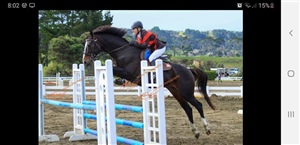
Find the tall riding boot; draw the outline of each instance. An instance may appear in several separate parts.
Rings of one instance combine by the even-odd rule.
[[[154,72],[153,75],[153,82],[156,83],[156,72]],[[151,66],[155,66],[155,60],[152,60],[150,63]]]

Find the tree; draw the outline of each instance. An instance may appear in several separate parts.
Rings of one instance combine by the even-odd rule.
[[[54,38],[50,41],[49,56],[49,60],[52,62],[56,64],[62,64],[61,68],[57,68],[57,69],[61,74],[62,75],[68,75],[66,76],[72,75],[72,64],[80,64],[81,62],[83,47],[84,47],[82,44],[83,40],[78,37],[71,37],[67,35],[63,36],[60,36],[56,38]]]
[[[238,53],[238,47],[242,47],[243,42],[243,38],[235,37],[233,37],[233,38],[229,40],[228,45],[232,49],[233,53],[232,55],[236,57],[237,56],[241,56],[242,54],[242,48],[241,50],[241,54]]]
[[[111,25],[114,18],[110,15],[110,11],[106,11],[103,16],[103,10],[40,10],[39,13],[39,58],[39,62],[47,66],[48,62],[48,57],[49,43],[51,39],[67,35],[71,37],[78,37],[85,32],[92,30],[99,26],[106,25]]]

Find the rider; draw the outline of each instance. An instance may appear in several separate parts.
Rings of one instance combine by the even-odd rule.
[[[156,34],[153,33],[153,32],[143,29],[143,25],[141,21],[137,21],[132,24],[131,28],[134,34],[135,34],[135,38],[136,40],[131,41],[129,44],[129,45],[134,46],[141,49],[149,49],[151,55],[146,56],[148,61],[153,66],[155,66],[155,60],[165,52],[166,50],[165,42],[162,41],[157,38]],[[155,73],[154,74],[155,76]]]

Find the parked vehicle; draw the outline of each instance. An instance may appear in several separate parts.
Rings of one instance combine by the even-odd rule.
[[[236,74],[238,73],[239,69],[240,68],[231,68],[229,72],[229,75]]]

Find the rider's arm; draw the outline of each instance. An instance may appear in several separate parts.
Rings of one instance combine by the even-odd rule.
[[[156,39],[154,38],[156,37],[152,34],[153,35],[150,35],[148,39],[143,43],[142,44],[136,43],[133,45],[141,49],[147,49],[149,46],[149,41]]]

